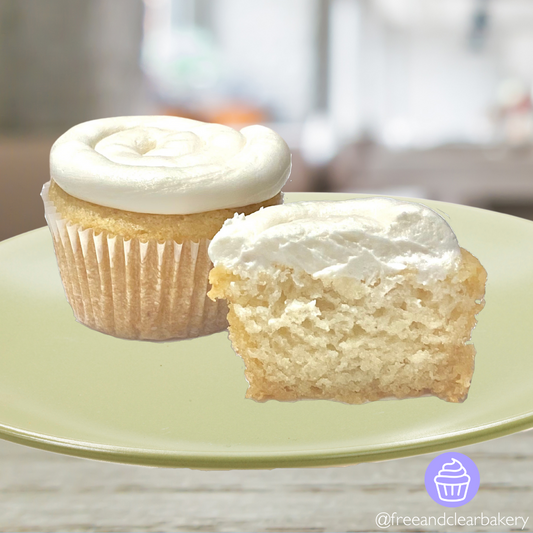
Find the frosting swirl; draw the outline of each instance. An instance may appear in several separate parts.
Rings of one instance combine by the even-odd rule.
[[[457,484],[466,483],[470,481],[470,477],[461,462],[454,458],[452,458],[452,462],[443,464],[443,465],[437,476],[435,476],[434,480],[436,483],[449,484]]]
[[[129,211],[158,214],[188,214],[247,205],[264,201],[276,195],[288,179],[291,167],[291,158],[288,146],[278,134],[263,126],[249,126],[238,131],[226,126],[170,116],[136,116],[107,118],[89,121],[73,127],[60,137],[53,145],[50,156],[51,177],[68,194],[92,203]]]
[[[431,209],[421,204],[380,197],[342,201],[294,203],[266,208],[247,216],[236,215],[225,223],[210,245],[209,254],[212,261],[245,276],[252,272],[276,268],[276,264],[301,269],[316,278],[350,277],[370,283],[381,278],[383,288],[394,283],[395,276],[408,267],[417,269],[420,281],[424,283],[444,278],[457,266],[461,253],[455,234],[443,218]]]

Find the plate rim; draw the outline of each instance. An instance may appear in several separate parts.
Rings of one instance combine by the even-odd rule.
[[[498,421],[473,430],[469,429],[452,433],[444,438],[438,436],[428,439],[405,441],[399,446],[392,448],[382,445],[368,446],[364,452],[354,447],[348,447],[280,452],[279,451],[254,453],[233,452],[177,452],[173,451],[115,446],[60,438],[0,424],[0,438],[16,443],[52,452],[89,459],[141,466],[219,470],[292,468],[344,466],[368,462],[382,461],[432,453],[473,444],[523,431],[531,430],[533,426],[533,412],[507,419]]]

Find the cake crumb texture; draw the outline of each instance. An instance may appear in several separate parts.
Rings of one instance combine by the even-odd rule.
[[[400,281],[390,289],[381,290],[379,281],[371,286],[352,278],[315,279],[307,273],[279,265],[274,274],[262,272],[246,280],[218,264],[210,273],[211,298],[226,298],[229,304],[228,316],[230,336],[235,351],[244,359],[249,386],[246,397],[261,401],[272,399],[288,401],[303,399],[326,399],[355,404],[392,397],[397,399],[433,395],[450,402],[461,402],[466,398],[474,369],[475,348],[469,341],[476,322],[476,316],[484,306],[486,272],[478,260],[462,248],[459,268],[443,280],[425,284],[418,281],[417,270],[404,270]]]

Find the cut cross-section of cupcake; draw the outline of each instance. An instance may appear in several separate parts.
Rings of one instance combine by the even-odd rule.
[[[453,403],[466,399],[474,369],[475,348],[469,341],[476,319],[484,304],[486,271],[474,256],[460,247],[450,226],[434,211],[420,204],[378,197],[336,202],[305,202],[265,208],[248,216],[238,215],[226,222],[209,246],[209,254],[215,266],[210,275],[210,297],[228,300],[230,338],[236,352],[244,359],[249,387],[246,396],[257,400],[329,399],[350,403],[360,403],[387,398],[403,398],[433,395]]]
[[[168,116],[141,116],[101,119],[79,124],[60,137],[52,148],[50,159],[51,181],[44,186],[42,194],[46,218],[51,231],[61,276],[68,300],[78,321],[96,330],[122,338],[152,340],[198,337],[227,328],[227,307],[224,301],[214,303],[206,295],[209,289],[208,274],[212,266],[207,250],[210,241],[226,220],[236,213],[249,214],[263,207],[282,203],[281,189],[290,172],[291,158],[287,145],[274,131],[261,126],[251,126],[238,131],[225,126]]]

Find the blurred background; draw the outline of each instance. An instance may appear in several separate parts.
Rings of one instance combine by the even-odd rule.
[[[78,122],[107,116],[135,114],[171,114],[240,127],[253,123],[264,123],[284,136],[293,153],[293,173],[285,191],[366,192],[442,200],[487,208],[533,219],[533,2],[525,0],[234,0],[0,0],[0,240],[45,224],[39,193],[48,176],[48,152],[55,138]]]

